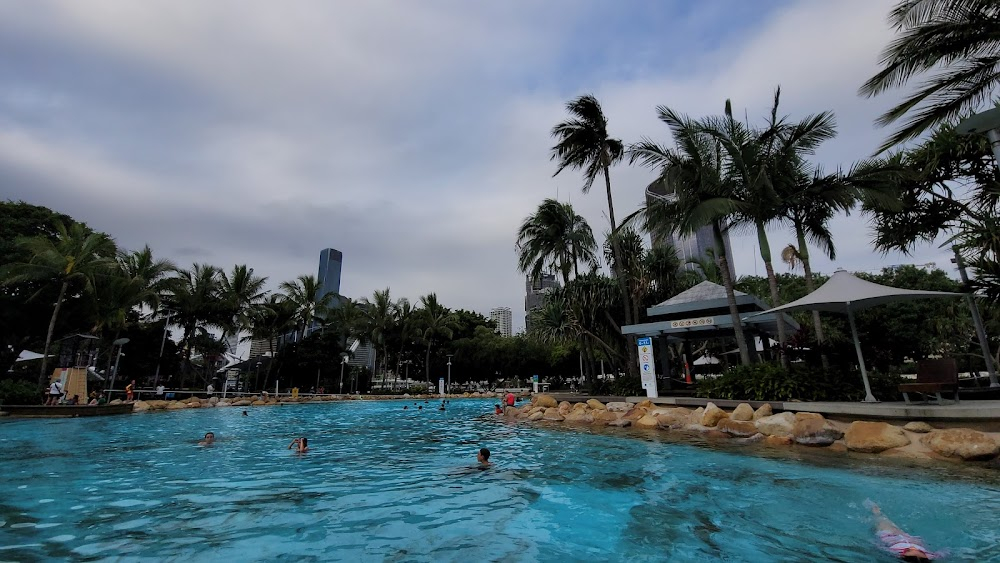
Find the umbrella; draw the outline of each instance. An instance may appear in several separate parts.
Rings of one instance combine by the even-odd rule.
[[[848,317],[866,393],[865,402],[877,402],[871,391],[854,319],[854,312],[871,307],[896,301],[931,298],[964,296],[960,293],[904,289],[887,286],[863,280],[843,270],[837,270],[829,280],[819,288],[802,298],[787,304],[753,315],[805,309],[846,313]]]
[[[29,350],[22,350],[19,355],[15,361],[18,362],[34,360],[39,359],[46,357],[42,354],[36,353]],[[50,353],[49,357],[53,356]]]

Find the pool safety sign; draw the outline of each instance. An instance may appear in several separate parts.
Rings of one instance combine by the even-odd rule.
[[[647,391],[647,397],[658,397],[658,393],[655,372],[655,365],[652,341],[650,337],[637,338],[639,368],[642,387]]]
[[[444,395],[445,393],[445,378],[441,377],[439,379],[439,394]]]

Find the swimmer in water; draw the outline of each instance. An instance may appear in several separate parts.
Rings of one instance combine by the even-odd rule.
[[[304,453],[309,450],[308,445],[308,441],[306,437],[301,437],[293,440],[289,445],[287,449],[291,449],[296,446],[296,453]]]
[[[200,441],[198,445],[203,446],[208,446],[213,445],[215,440],[215,436],[213,432],[207,432],[204,437],[202,441]]]
[[[481,448],[477,455],[477,459],[480,465],[480,468],[487,468],[492,465],[489,460],[490,456],[490,450],[487,448]]]

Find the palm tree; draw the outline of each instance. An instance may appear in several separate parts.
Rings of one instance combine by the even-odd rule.
[[[564,284],[569,282],[570,270],[575,275],[579,274],[578,265],[581,260],[587,265],[596,263],[595,249],[596,245],[592,231],[584,218],[576,213],[570,203],[561,203],[552,199],[545,199],[536,212],[523,221],[518,231],[517,246],[520,270],[536,279],[547,266],[562,273]]]
[[[54,220],[56,233],[55,240],[45,236],[40,236],[20,239],[16,242],[30,257],[27,262],[11,264],[4,268],[0,275],[5,285],[30,280],[47,281],[60,288],[48,326],[39,375],[39,385],[43,387],[48,383],[48,354],[61,306],[70,288],[93,292],[95,278],[110,271],[114,267],[116,250],[114,241],[105,234],[91,231],[79,223],[71,223],[68,227],[58,220]],[[44,289],[36,293],[33,297],[40,295]]]
[[[425,380],[430,387],[430,354],[432,346],[438,337],[451,339],[454,331],[457,327],[457,320],[454,314],[447,308],[440,304],[435,293],[431,293],[420,297],[421,307],[417,312],[421,329],[421,337],[426,344],[425,365]]]
[[[390,288],[374,291],[371,301],[365,297],[362,301],[361,310],[363,314],[365,329],[368,339],[379,349],[383,367],[383,381],[388,366],[387,349],[387,337],[394,330],[397,316],[396,305],[390,298]]]
[[[300,275],[296,280],[283,282],[279,286],[289,300],[296,304],[298,311],[297,315],[301,332],[301,339],[305,338],[312,322],[315,317],[324,318],[335,300],[338,296],[332,292],[321,296],[322,286],[315,276],[309,275]]]
[[[229,322],[224,308],[221,304],[220,291],[221,269],[211,265],[194,263],[192,268],[179,270],[172,282],[170,292],[163,300],[167,308],[177,312],[173,316],[174,322],[182,328],[182,345],[185,355],[185,373],[191,368],[192,340],[199,332],[203,332],[206,326],[220,327]]]
[[[621,161],[624,154],[624,147],[621,141],[610,137],[607,130],[607,120],[599,102],[593,95],[583,95],[567,103],[566,108],[572,118],[556,125],[551,132],[558,142],[551,150],[551,159],[558,161],[557,175],[566,168],[583,170],[585,182],[582,188],[584,193],[588,193],[598,175],[604,175],[611,231],[615,233],[618,227],[615,217],[609,167]],[[626,325],[634,322],[626,285],[620,274],[613,271],[612,273],[619,283],[625,315]],[[633,345],[629,345],[630,355],[635,360],[628,365],[629,372],[634,374],[638,368],[637,348]],[[617,241],[612,238],[612,247],[616,263],[622,263],[621,250]],[[634,344],[634,335],[627,338],[630,344]]]
[[[396,317],[394,323],[395,332],[394,336],[399,339],[400,344],[397,356],[397,369],[393,387],[395,390],[396,382],[398,379],[398,368],[399,364],[402,360],[404,350],[417,331],[417,320],[416,311],[409,300],[405,298],[402,298],[397,301],[395,309],[396,313]]]
[[[706,119],[706,132],[719,142],[725,154],[725,180],[734,184],[733,191],[742,202],[743,211],[734,219],[734,223],[749,225],[756,231],[760,254],[765,267],[773,307],[781,306],[781,301],[766,229],[770,223],[782,217],[783,203],[780,193],[786,185],[795,184],[799,178],[798,172],[805,156],[814,153],[817,146],[836,135],[833,113],[826,112],[806,117],[793,125],[778,117],[780,88],[776,88],[768,123],[764,129],[753,128],[740,122],[734,118],[730,101],[726,100],[724,116]],[[778,334],[782,364],[788,366],[784,348],[787,339],[784,323],[778,323]]]
[[[883,50],[881,57],[882,70],[860,87],[860,94],[869,97],[906,85],[913,77],[924,77],[915,92],[880,117],[876,122],[883,127],[909,115],[909,120],[882,145],[881,151],[914,138],[931,127],[977,110],[990,101],[1000,81],[1000,44],[996,35],[1000,26],[1000,5],[994,0],[900,0],[889,16],[890,23],[900,35]]]
[[[658,106],[658,118],[670,127],[677,146],[673,150],[645,138],[629,150],[633,161],[658,170],[659,178],[655,181],[665,183],[671,196],[652,201],[643,212],[646,231],[670,234],[692,234],[705,225],[711,226],[735,335],[742,363],[748,366],[750,357],[735,299],[733,274],[725,252],[723,232],[728,228],[728,220],[746,212],[746,205],[738,197],[733,185],[723,178],[723,150],[719,142],[706,132],[706,124],[695,121],[664,106]]]
[[[254,276],[254,270],[244,265],[235,265],[230,273],[221,272],[220,279],[220,292],[222,300],[232,316],[231,323],[223,329],[221,340],[229,346],[227,336],[231,333],[238,336],[240,332],[249,328],[252,310],[268,296],[265,287],[267,277]],[[228,352],[234,353],[235,349]]]
[[[251,338],[268,340],[270,356],[263,385],[257,388],[258,381],[255,381],[254,388],[266,389],[276,354],[275,344],[278,339],[295,328],[295,321],[297,314],[297,307],[295,303],[289,300],[282,294],[268,294],[264,302],[249,310],[250,330]]]

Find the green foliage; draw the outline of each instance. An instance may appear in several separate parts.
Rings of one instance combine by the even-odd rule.
[[[28,405],[39,404],[41,395],[37,386],[31,383],[10,379],[5,379],[0,382],[0,404],[21,405]]]
[[[606,379],[597,381],[591,388],[590,393],[594,395],[621,396],[640,396],[645,394],[641,384],[641,379],[637,376],[621,375],[612,380]]]
[[[775,364],[761,363],[747,366],[738,366],[731,368],[717,378],[698,381],[697,396],[719,399],[741,400],[814,401],[856,401],[865,397],[860,375],[795,364],[788,371]],[[897,374],[875,372],[868,375],[874,395],[883,400],[891,400],[898,395],[896,387],[902,380]]]

